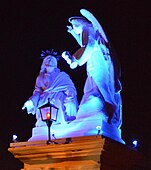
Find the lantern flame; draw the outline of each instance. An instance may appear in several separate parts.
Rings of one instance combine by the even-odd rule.
[[[50,113],[48,111],[46,114],[46,119],[49,120],[50,118]]]

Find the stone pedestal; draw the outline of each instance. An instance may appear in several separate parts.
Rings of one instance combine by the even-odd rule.
[[[121,143],[115,141],[108,138],[104,138],[101,136],[86,136],[84,137],[77,137],[65,139],[59,139],[54,141],[50,144],[46,144],[45,140],[40,141],[11,143],[9,150],[14,156],[14,157],[18,159],[24,163],[24,168],[21,170],[81,170],[149,170],[148,166],[145,161],[145,157],[136,151],[129,148],[125,145]]]

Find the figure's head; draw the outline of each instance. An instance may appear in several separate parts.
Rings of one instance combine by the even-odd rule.
[[[42,64],[41,69],[42,70],[46,70],[46,72],[50,72],[49,73],[53,71],[56,67],[57,69],[57,59],[54,57],[50,55],[46,57],[45,57]]]
[[[91,24],[91,22],[85,18],[84,17],[74,16],[75,17],[71,17],[67,20],[72,24],[74,30],[76,34],[80,34],[82,32],[82,28],[85,26],[87,26]]]
[[[77,25],[85,23],[90,24],[92,23],[87,19],[85,17],[75,16],[73,17],[71,17],[67,20],[72,24],[79,24]]]

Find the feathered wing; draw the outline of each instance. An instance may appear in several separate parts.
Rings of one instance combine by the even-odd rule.
[[[99,31],[102,36],[106,42],[107,44],[108,40],[104,31],[102,27],[98,21],[97,20],[92,13],[85,9],[81,9],[80,12],[80,13],[92,23],[94,28]]]

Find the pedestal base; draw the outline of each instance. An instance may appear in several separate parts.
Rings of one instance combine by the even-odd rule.
[[[23,142],[15,143],[11,143],[10,146],[11,148],[7,149],[14,155],[14,157],[18,159],[24,163],[24,168],[21,170],[80,170],[149,170],[149,168],[145,161],[145,157],[136,151],[129,148],[125,145],[115,141],[107,138],[103,138],[100,136],[88,136],[86,137],[82,137],[72,138],[68,144],[65,144],[66,139],[60,139],[56,141],[60,144],[51,144],[47,145],[45,141]]]

